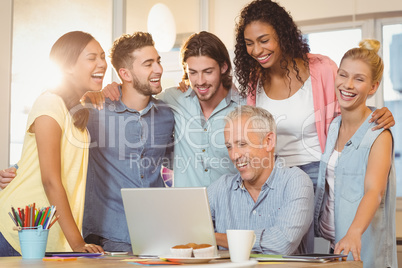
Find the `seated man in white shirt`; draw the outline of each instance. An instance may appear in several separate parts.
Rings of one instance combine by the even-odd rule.
[[[208,194],[212,217],[215,228],[217,244],[221,247],[228,248],[226,229],[245,229],[254,230],[257,238],[252,250],[258,253],[274,254],[306,253],[312,249],[307,244],[307,233],[312,230],[314,198],[313,186],[309,176],[297,167],[290,168],[281,166],[275,157],[274,152],[276,141],[276,126],[272,115],[264,109],[250,106],[240,106],[226,116],[226,125],[224,130],[225,142],[229,155],[239,172],[235,175],[228,174],[223,176],[208,187]]]

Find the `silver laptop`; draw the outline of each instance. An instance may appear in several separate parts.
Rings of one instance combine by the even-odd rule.
[[[121,189],[124,207],[132,246],[133,254],[143,256],[167,256],[171,255],[170,248],[176,245],[180,245],[189,243],[206,244],[216,245],[215,235],[207,196],[207,192],[205,187],[198,188],[125,188]]]

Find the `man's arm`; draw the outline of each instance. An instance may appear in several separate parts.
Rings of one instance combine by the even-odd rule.
[[[219,180],[218,180],[209,185],[207,189],[208,196],[208,200],[210,205],[211,216],[213,223],[215,231],[215,235],[217,246],[228,248],[228,242],[226,233],[220,233],[216,232],[215,223],[215,213],[216,197],[217,193],[216,191],[219,186],[218,187]],[[222,177],[225,176],[224,174]]]
[[[226,233],[215,233],[215,236],[217,245],[225,248],[229,248],[228,244],[227,235]]]
[[[294,253],[300,244],[303,237],[308,231],[313,220],[314,204],[314,196],[313,187],[310,178],[304,173],[299,176],[296,176],[289,179],[283,193],[275,193],[280,195],[283,200],[283,204],[280,209],[274,220],[274,224],[269,228],[261,230],[254,230],[256,235],[256,242],[253,248],[253,251],[261,252],[271,254],[290,254]]]

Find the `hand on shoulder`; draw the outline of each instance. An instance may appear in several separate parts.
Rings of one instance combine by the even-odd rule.
[[[11,168],[4,169],[0,171],[0,187],[1,189],[5,189],[14,178],[15,178],[17,170],[15,167],[9,167]]]

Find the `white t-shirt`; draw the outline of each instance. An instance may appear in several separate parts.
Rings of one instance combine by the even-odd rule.
[[[326,201],[319,223],[319,228],[321,231],[323,238],[327,239],[327,240],[331,241],[332,247],[335,239],[335,234],[334,211],[334,194],[335,172],[335,168],[337,161],[341,154],[341,152],[334,150],[331,155],[328,162],[326,173],[326,182],[327,186],[326,189],[328,197],[327,197]]]
[[[283,100],[274,100],[268,97],[260,83],[257,88],[256,101],[256,106],[261,107],[269,111],[275,119],[277,127],[277,137],[276,154],[281,157],[287,167],[303,165],[320,160],[321,154],[321,150],[316,129],[315,120],[311,78],[309,77],[304,84],[295,94],[288,98]]]

